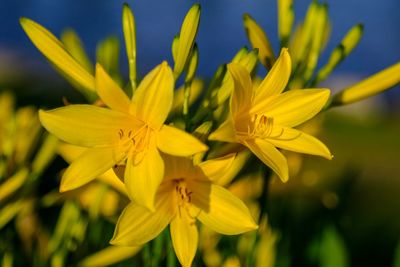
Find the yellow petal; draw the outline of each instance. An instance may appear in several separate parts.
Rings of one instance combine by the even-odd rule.
[[[249,210],[244,203],[230,192],[222,187],[207,182],[191,181],[191,190],[193,190],[193,204],[200,208],[201,210],[197,218],[208,227],[219,233],[227,235],[234,235],[257,229],[257,226],[252,217]]]
[[[196,4],[191,7],[186,16],[182,24],[182,25],[179,37],[178,48],[176,55],[176,59],[175,63],[174,70],[175,77],[178,77],[182,72],[185,66],[188,59],[189,54],[193,46],[195,37],[197,33],[200,17],[200,13],[201,9],[199,4]]]
[[[228,154],[226,156],[214,159],[211,159],[201,163],[198,166],[201,170],[204,175],[210,180],[214,182],[216,182],[217,181],[227,173],[231,167],[236,157],[236,154]]]
[[[88,147],[99,146],[105,146],[114,144],[119,140],[119,136],[118,132],[122,129],[128,128],[137,123],[132,116],[129,116],[119,112],[104,108],[97,107],[89,105],[70,105],[70,106],[58,108],[53,110],[47,111],[39,110],[39,117],[42,124],[48,131],[64,141],[75,145]]]
[[[24,30],[34,44],[43,54],[49,60],[72,80],[79,85],[88,90],[95,91],[94,77],[86,71],[84,67],[77,62],[66,50],[63,45],[55,36],[42,26],[35,22],[27,18],[21,18],[20,22]]]
[[[199,152],[205,151],[209,148],[201,142],[196,138],[188,133],[174,127],[166,125],[163,125],[161,129],[157,135],[157,145],[160,150],[165,153],[177,156],[189,156]]]
[[[269,142],[258,138],[246,141],[245,145],[266,165],[272,169],[280,178],[284,182],[288,181],[289,176],[288,171],[288,166],[286,158]]]
[[[161,192],[157,194],[157,198],[155,204],[155,212],[151,212],[146,208],[136,203],[132,202],[124,209],[118,220],[114,233],[114,235],[110,243],[114,245],[130,246],[141,245],[153,239],[161,233],[162,231],[170,222],[174,214],[172,212],[172,206],[171,194],[165,193],[164,189],[159,191]]]
[[[269,69],[274,63],[275,59],[274,53],[267,36],[263,30],[250,15],[246,14],[243,17],[243,21],[247,36],[249,40],[253,47],[259,49],[259,58],[261,62],[265,67]]]
[[[126,185],[128,193],[131,199],[140,205],[146,206],[149,210],[154,211],[154,198],[164,175],[164,163],[158,150],[154,147],[148,149],[142,157],[141,161],[137,162],[131,157],[128,158],[125,174],[125,179],[124,181]]]
[[[113,79],[111,78],[100,64],[96,64],[96,90],[98,94],[102,100],[106,105],[112,109],[120,111],[125,113],[129,113],[130,100],[125,93]]]
[[[338,105],[342,105],[349,104],[380,93],[400,83],[400,62],[399,62],[375,74],[356,84],[349,87],[338,93],[333,97],[332,104],[333,106]]]
[[[90,267],[107,266],[118,263],[122,261],[132,257],[137,254],[140,250],[142,246],[133,246],[129,247],[117,246],[109,246],[105,248],[90,255],[79,261],[78,266],[83,267]]]
[[[198,240],[198,234],[197,227],[195,223],[192,218],[189,218],[187,212],[183,210],[175,216],[175,218],[171,221],[170,228],[172,243],[177,257],[180,263],[184,267],[190,267],[195,256],[197,248]]]
[[[195,172],[192,161],[189,158],[185,157],[179,157],[173,156],[166,154],[162,154],[162,157],[165,163],[165,170],[164,179],[178,179],[184,177],[188,178],[192,176]]]
[[[301,90],[292,90],[284,93],[267,102],[262,106],[255,107],[251,112],[263,114],[274,119],[274,124],[289,127],[294,127],[314,117],[325,105],[329,97],[330,93],[330,89],[303,89]]]
[[[236,136],[234,126],[232,119],[230,117],[220,125],[214,132],[210,134],[209,139],[210,140],[217,140],[227,142],[236,142]]]
[[[242,66],[236,63],[231,63],[228,65],[228,69],[233,79],[234,83],[234,90],[231,99],[231,103],[230,101],[232,115],[235,116],[236,114],[244,112],[249,109],[251,103],[252,97],[252,84],[250,75],[248,71]]]
[[[110,169],[118,162],[120,162],[126,155],[119,150],[117,150],[113,147],[107,147],[103,148],[92,148],[88,149],[75,160],[67,169],[64,173],[62,179],[60,187],[61,192],[74,189],[83,185],[89,182],[98,176]]]
[[[64,45],[66,50],[90,73],[92,73],[94,68],[92,63],[89,58],[85,50],[81,40],[75,31],[71,29],[68,29],[63,32],[61,36],[61,40]]]
[[[76,146],[64,143],[62,143],[58,145],[57,153],[63,158],[63,159],[69,163],[73,162],[76,159],[81,155],[87,150],[87,148],[78,146]],[[116,175],[113,169],[109,169],[104,173],[98,176],[97,179],[111,186],[115,189],[122,193],[122,194],[127,195],[127,193],[125,185]]]
[[[262,102],[272,96],[280,94],[285,88],[288,82],[289,78],[291,74],[291,61],[290,56],[287,48],[283,48],[280,55],[278,59],[259,86],[255,91],[254,102],[255,105],[262,104]]]
[[[247,149],[243,149],[245,150],[238,152],[230,167],[225,171],[223,175],[218,177],[217,179],[213,180],[213,182],[221,186],[225,187],[231,183],[233,179],[237,176],[244,166],[248,161],[251,154]]]
[[[165,61],[159,65],[144,77],[133,97],[131,107],[131,112],[149,124],[155,129],[159,129],[166,119],[172,106],[174,85],[174,80],[171,68],[168,65]]]
[[[275,146],[283,149],[301,153],[309,154],[314,155],[321,156],[328,159],[332,159],[332,156],[328,148],[320,141],[314,137],[303,132],[295,129],[289,128],[282,128],[278,130],[280,133],[278,137],[272,138],[266,138],[266,140]]]

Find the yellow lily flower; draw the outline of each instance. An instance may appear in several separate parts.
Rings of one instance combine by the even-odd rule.
[[[157,192],[155,204],[156,210],[153,214],[133,201],[126,207],[118,221],[113,238],[110,242],[115,245],[141,245],[155,238],[169,223],[173,247],[182,266],[190,266],[196,253],[198,240],[198,231],[196,225],[196,218],[208,227],[217,232],[228,235],[233,235],[257,229],[257,226],[244,203],[227,190],[220,186],[213,183],[219,176],[223,175],[233,162],[234,156],[229,155],[224,157],[203,162],[194,166],[191,160],[181,157],[172,157],[165,155],[165,177]]]
[[[92,180],[116,165],[126,164],[125,177],[124,181],[129,195],[132,200],[153,210],[154,206],[154,197],[164,175],[164,164],[159,151],[178,156],[187,156],[207,150],[206,146],[188,133],[173,127],[164,124],[172,105],[173,97],[174,78],[171,69],[165,61],[147,75],[140,84],[131,100],[127,96],[123,91],[111,78],[100,65],[96,65],[96,90],[101,99],[110,109],[89,105],[71,105],[49,111],[40,110],[39,115],[42,125],[50,132],[67,143],[90,148],[71,164],[64,174],[61,183],[60,190],[64,191],[76,188]]]
[[[268,74],[259,86],[253,90],[251,78],[247,70],[237,64],[229,63],[228,68],[234,82],[234,89],[230,103],[230,114],[225,122],[214,132],[209,136],[209,140],[217,140],[242,144],[250,149],[261,161],[272,169],[284,182],[289,179],[287,160],[277,148],[303,153],[322,156],[328,159],[332,158],[330,151],[324,144],[315,138],[301,131],[292,128],[314,117],[322,108],[328,100],[330,93],[329,89],[313,89],[293,90],[282,93],[288,82],[291,72],[291,60],[287,49],[282,49],[280,56]]]

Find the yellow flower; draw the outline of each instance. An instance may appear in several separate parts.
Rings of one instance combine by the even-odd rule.
[[[207,149],[207,147],[195,138],[181,130],[164,124],[172,105],[174,81],[172,70],[165,61],[153,70],[143,79],[131,100],[126,95],[123,91],[110,77],[100,65],[96,65],[96,90],[101,99],[111,109],[87,105],[71,105],[49,111],[41,110],[39,114],[41,122],[46,129],[64,141],[71,144],[90,148],[71,164],[64,174],[62,180],[60,190],[64,191],[76,188],[88,182],[108,170],[113,166],[126,163],[125,177],[124,181],[131,199],[153,210],[154,206],[154,197],[164,175],[164,164],[159,151],[178,156],[188,156]]]
[[[288,181],[288,167],[286,159],[276,147],[297,152],[321,156],[329,159],[333,157],[326,146],[315,138],[303,132],[292,128],[312,118],[318,113],[328,100],[330,93],[329,89],[312,89],[294,90],[282,93],[288,82],[291,72],[291,60],[287,49],[282,49],[280,57],[258,88],[253,89],[249,73],[242,66],[235,64],[229,64],[228,69],[234,81],[234,89],[230,103],[230,114],[227,119],[215,132],[210,135],[209,139],[243,144],[250,149],[253,153],[276,173],[278,174],[282,181]]]
[[[234,157],[229,155],[222,158],[207,161],[195,166],[188,158],[165,156],[165,177],[157,193],[155,204],[157,210],[153,213],[133,202],[126,207],[119,219],[111,243],[115,245],[139,245],[154,239],[169,223],[173,246],[180,263],[184,266],[190,266],[196,253],[198,240],[198,231],[196,225],[196,218],[208,227],[217,232],[228,235],[238,234],[258,228],[243,202],[227,190],[212,182],[227,171],[232,163]]]

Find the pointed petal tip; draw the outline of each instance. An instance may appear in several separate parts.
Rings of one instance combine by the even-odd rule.
[[[22,26],[24,26],[24,24],[25,24],[31,19],[29,19],[25,17],[21,17],[20,16],[19,21]]]

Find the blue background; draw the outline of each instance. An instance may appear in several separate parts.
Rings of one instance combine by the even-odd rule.
[[[24,16],[37,21],[58,36],[63,29],[70,27],[76,30],[82,39],[90,56],[94,58],[96,43],[112,33],[122,37],[121,18],[122,5],[125,1],[115,0],[96,1],[92,0],[20,0],[10,1],[0,0],[0,48],[22,54],[24,59],[16,64],[31,65],[32,61],[38,63],[46,72],[50,69],[38,51],[30,42],[18,24],[19,17]],[[400,16],[400,0],[369,1],[355,0],[328,1],[330,18],[333,26],[330,41],[320,62],[324,63],[333,47],[338,43],[350,27],[359,22],[364,23],[364,35],[361,42],[348,59],[339,66],[334,74],[348,73],[363,77],[370,75],[400,60]],[[248,44],[242,24],[242,14],[249,13],[261,24],[267,33],[276,51],[278,50],[277,26],[277,8],[275,0],[208,0],[200,2],[202,9],[200,28],[197,40],[200,52],[199,76],[209,77],[213,74],[219,64],[228,62],[240,47]],[[180,26],[186,12],[195,1],[181,0],[139,0],[126,2],[130,4],[134,12],[137,25],[138,55],[138,73],[143,74],[163,60],[171,61],[170,45],[174,35],[179,32]],[[295,0],[296,22],[304,17],[310,0]],[[127,73],[124,46],[121,61],[123,70]],[[390,92],[390,96],[399,99],[398,92]]]

